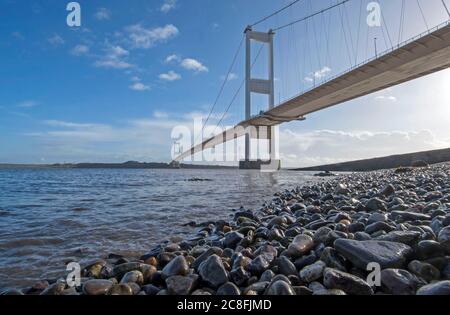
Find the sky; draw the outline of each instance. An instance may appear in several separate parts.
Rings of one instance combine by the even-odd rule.
[[[241,89],[234,101],[230,104],[244,77],[244,50],[239,50],[236,63],[227,77],[230,64],[242,38],[245,27],[290,2],[282,0],[102,0],[78,1],[81,8],[81,27],[69,27],[66,22],[68,0],[0,0],[0,163],[73,163],[80,162],[171,161],[171,132],[175,126],[186,126],[192,130],[195,118],[207,118],[225,79],[226,85],[207,123],[212,126],[231,126],[244,119],[244,96]],[[306,121],[285,124],[280,127],[280,152],[284,167],[305,166],[450,147],[450,69],[309,115]],[[378,53],[449,19],[440,0],[409,1],[402,24],[401,0],[380,0],[383,20],[381,27],[369,27],[366,23],[366,6],[372,1],[352,0],[343,5],[275,33],[275,78],[277,104],[373,56],[376,42]],[[335,0],[306,0],[256,26],[255,30],[266,31],[313,13],[339,1]],[[266,51],[262,50],[252,70],[256,78],[266,75]],[[265,99],[255,96],[252,114],[266,109]]]

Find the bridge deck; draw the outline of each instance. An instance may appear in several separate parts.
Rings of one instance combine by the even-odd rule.
[[[235,127],[196,146],[177,157],[176,161],[180,161],[194,154],[241,136],[245,134],[242,127],[255,126],[273,126],[298,119],[308,114],[366,95],[442,70],[450,67],[450,21],[447,22],[396,47],[382,54],[377,57],[351,69],[345,73],[329,80],[323,84],[312,89],[281,104],[273,109],[240,123]]]

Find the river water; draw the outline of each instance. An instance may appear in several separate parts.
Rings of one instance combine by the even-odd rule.
[[[82,263],[92,259],[104,257],[111,252],[133,257],[139,256],[169,237],[179,235],[184,237],[196,229],[181,226],[190,221],[204,221],[230,218],[232,208],[255,208],[261,206],[264,200],[270,200],[275,192],[296,187],[316,180],[311,173],[284,171],[271,174],[254,171],[224,170],[141,170],[119,169],[36,169],[0,170],[0,288],[21,288],[33,284],[38,280],[56,277],[62,274],[68,261],[78,261]],[[207,179],[211,181],[188,181],[195,177]]]

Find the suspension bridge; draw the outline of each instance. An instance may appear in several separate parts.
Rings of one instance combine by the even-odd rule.
[[[281,168],[277,148],[276,126],[288,122],[304,120],[309,114],[446,69],[450,67],[450,13],[445,0],[413,1],[398,0],[398,19],[392,19],[396,24],[396,34],[389,28],[382,6],[380,11],[378,29],[379,35],[384,41],[384,50],[379,52],[375,35],[368,24],[365,34],[360,30],[367,19],[361,17],[367,14],[364,10],[366,1],[360,0],[331,1],[327,7],[312,11],[311,0],[309,0],[309,14],[272,28],[265,32],[254,31],[256,26],[266,23],[290,9],[290,17],[295,7],[306,1],[296,0],[247,27],[219,93],[206,120],[204,127],[211,118],[241,50],[245,42],[245,75],[232,100],[225,110],[217,125],[221,124],[240,93],[244,93],[245,117],[233,127],[212,136],[178,155],[173,162],[178,162],[203,151],[245,136],[245,158],[240,161],[240,169],[259,169],[266,166],[270,169],[275,170]],[[291,82],[291,95],[275,104],[276,82],[274,38],[286,29],[291,36],[284,44],[294,48],[296,53],[277,56],[289,64],[288,68],[303,68],[303,72],[294,79],[292,73],[287,75],[283,82]],[[268,141],[269,159],[264,161],[252,158],[252,139]],[[252,72],[263,47],[267,47],[267,61],[264,65],[267,74],[267,78],[254,78]],[[348,58],[349,66],[340,72],[328,77],[332,54],[341,61]],[[266,96],[268,100],[266,108],[254,114],[255,107],[261,108],[261,104],[255,105],[251,98],[254,93]],[[339,54],[330,47],[333,29],[342,36],[336,41],[342,43],[344,53]],[[363,50],[361,37],[366,37],[366,54],[372,40],[374,44],[372,57],[361,60],[357,59]],[[405,39],[406,20],[410,20],[414,27],[407,28],[414,32],[417,28],[418,21],[422,21],[424,29],[416,34]],[[355,12],[359,12],[357,27],[350,27],[349,12]],[[425,3],[434,5],[429,11],[433,13],[432,22],[426,17]],[[295,28],[302,28],[303,32],[302,42],[297,43],[300,37],[295,37]],[[253,61],[252,46],[255,42],[261,45]],[[305,66],[307,57],[316,56],[315,66],[310,59],[310,65]],[[356,8],[352,11],[349,7],[352,2]],[[314,47],[314,53],[304,51]],[[414,3],[416,10],[408,9]],[[340,27],[332,26],[334,20]],[[303,54],[299,51],[299,47],[303,47]],[[319,31],[313,28],[321,25]]]

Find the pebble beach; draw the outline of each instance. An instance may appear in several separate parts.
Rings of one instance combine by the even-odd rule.
[[[44,279],[30,287],[4,291],[5,295],[233,295],[402,295],[450,295],[450,163],[436,165],[340,175],[308,186],[301,186],[276,193],[271,200],[254,209],[241,208],[231,212],[229,220],[180,222],[181,224],[194,227],[197,231],[187,238],[173,237],[146,252],[138,260],[111,253],[99,253],[99,258],[81,267],[81,284],[70,288],[65,274],[57,279]],[[370,281],[369,265],[379,266],[378,283]]]

